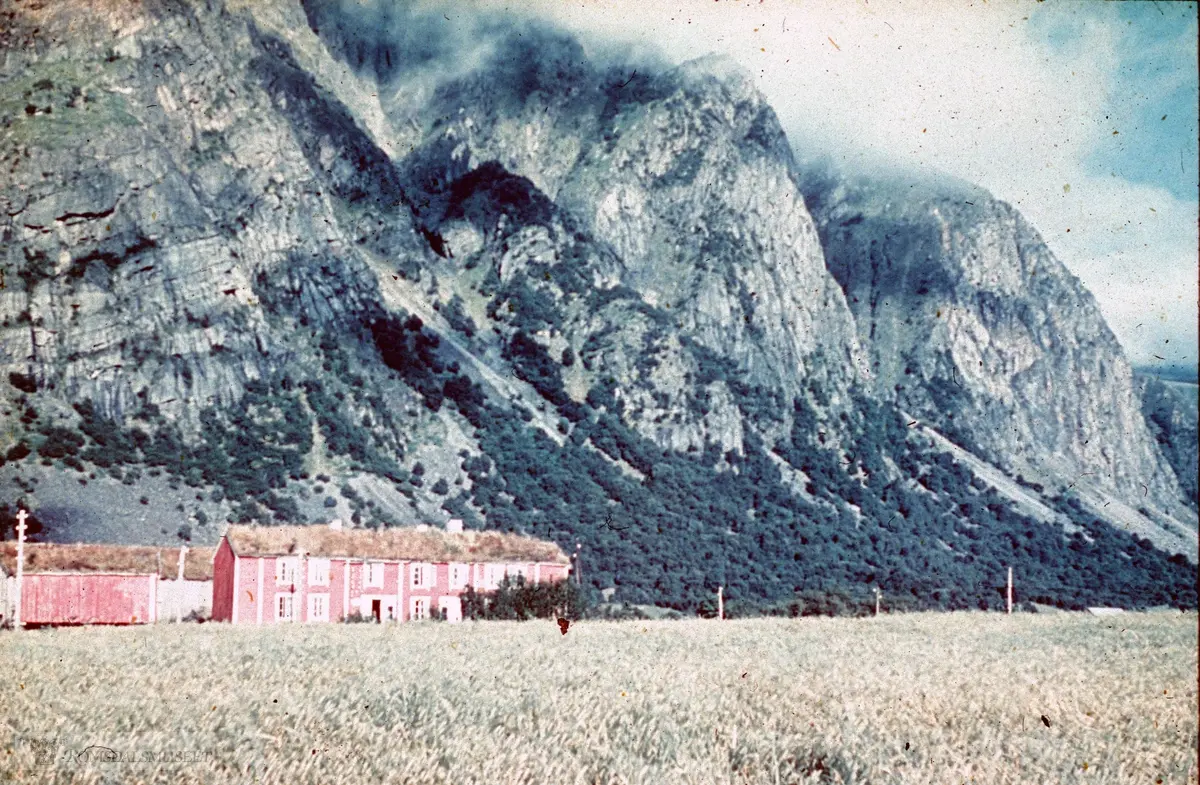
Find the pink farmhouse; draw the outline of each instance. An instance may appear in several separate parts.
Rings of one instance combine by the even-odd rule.
[[[382,621],[418,621],[436,616],[454,623],[462,619],[460,596],[471,586],[477,591],[491,591],[507,576],[523,575],[528,582],[562,581],[568,577],[571,562],[558,545],[524,536],[491,531],[465,531],[453,520],[446,531],[426,527],[377,530],[345,529],[336,526],[229,526],[215,552],[212,619],[240,624],[267,624],[297,622],[337,622],[356,615]]]

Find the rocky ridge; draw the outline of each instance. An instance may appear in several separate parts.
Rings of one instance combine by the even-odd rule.
[[[597,456],[647,489],[675,481],[683,461],[706,462],[727,475],[776,471],[812,520],[832,516],[855,531],[871,517],[861,487],[884,498],[899,484],[937,500],[924,479],[929,457],[907,456],[904,435],[886,458],[863,457],[864,428],[879,411],[900,412],[1025,484],[1009,501],[1052,522],[1065,515],[1050,497],[1072,492],[1101,517],[1195,559],[1196,521],[1134,395],[1130,370],[1091,298],[1014,210],[972,187],[861,182],[799,168],[773,112],[745,75],[714,58],[638,73],[593,63],[573,38],[535,25],[486,26],[486,42],[447,70],[419,18],[397,12],[367,35],[337,8],[274,2],[93,4],[87,16],[20,2],[5,20],[0,133],[4,249],[0,339],[7,472],[60,472],[56,459],[96,469],[98,422],[114,422],[140,455],[186,480],[178,508],[187,520],[351,517],[372,526],[464,514],[476,522],[516,505],[551,536],[575,537],[552,521],[546,481],[535,504],[512,490],[482,491],[501,474],[480,401],[533,425],[548,444]],[[812,481],[829,467],[804,455],[829,450],[852,481],[841,501]],[[107,532],[90,516],[89,537],[157,537],[147,521]],[[88,434],[84,451],[52,446],[82,419]],[[246,476],[217,453],[259,449]],[[700,520],[703,537],[739,536],[741,526]]]

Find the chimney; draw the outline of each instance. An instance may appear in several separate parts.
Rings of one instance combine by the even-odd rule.
[[[446,531],[449,533],[463,533],[463,520],[455,518],[447,521],[446,526]]]
[[[329,522],[329,528],[332,530],[342,530],[342,521],[336,517]]]

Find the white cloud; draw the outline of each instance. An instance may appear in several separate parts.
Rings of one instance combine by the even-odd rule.
[[[1041,232],[1052,249],[1094,294],[1110,324],[1136,363],[1153,363],[1169,339],[1174,361],[1197,361],[1197,205],[1152,188],[1096,175],[1086,161],[1135,130],[1115,127],[1126,115],[1113,110],[1123,33],[1110,13],[1076,15],[1067,7],[1060,17],[1038,18],[1045,7],[1034,3],[998,2],[975,4],[920,2],[690,2],[685,5],[631,0],[591,0],[582,4],[533,0],[521,5],[572,30],[598,47],[617,39],[656,48],[674,63],[716,51],[729,55],[755,75],[801,157],[832,153],[842,164],[862,169],[884,164],[936,169],[978,184],[1019,208]],[[1069,34],[1047,41],[1047,26],[1060,24]]]

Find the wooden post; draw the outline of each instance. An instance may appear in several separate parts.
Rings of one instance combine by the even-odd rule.
[[[21,630],[23,625],[21,617],[22,609],[22,596],[24,565],[24,553],[25,537],[27,528],[26,521],[28,514],[26,510],[20,509],[16,516],[18,524],[16,528],[18,536],[15,594],[14,623],[14,629]]]
[[[186,555],[188,551],[188,547],[184,544],[180,549],[178,561],[176,604],[176,623],[182,622],[182,616],[184,585],[184,571]],[[261,596],[258,601],[261,605]],[[259,590],[261,595],[261,587]]]
[[[303,615],[306,611],[306,593],[308,574],[307,554],[304,549],[300,549],[298,555],[298,574],[294,579],[300,590],[296,593],[294,601],[298,607],[293,607],[292,623],[299,623],[307,621],[307,617]]]
[[[581,552],[582,544],[578,541],[575,554],[575,566],[576,582],[577,586],[582,586]]]
[[[875,587],[875,608],[874,615],[878,617],[880,610],[880,602],[881,592],[879,587]]]
[[[1007,614],[1011,616],[1013,605],[1013,569],[1010,565],[1008,569],[1007,592]]]
[[[717,595],[718,601],[718,619],[723,621],[724,617],[723,586],[719,586]]]

